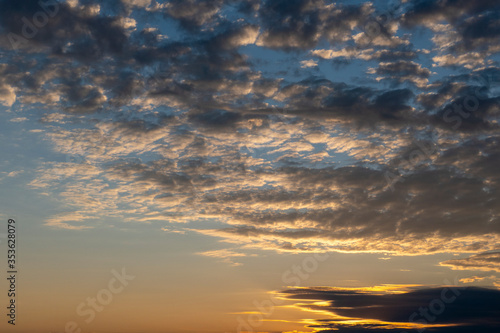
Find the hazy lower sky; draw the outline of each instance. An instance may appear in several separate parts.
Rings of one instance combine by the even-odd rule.
[[[500,3],[494,0],[344,1],[308,0],[172,0],[0,0],[0,201],[1,333],[241,333],[245,332],[432,333],[498,332],[500,325]],[[15,325],[9,322],[8,225],[10,218],[16,225]]]

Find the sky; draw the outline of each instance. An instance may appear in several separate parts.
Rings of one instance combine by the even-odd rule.
[[[106,0],[0,0],[0,244],[2,332],[9,333],[294,333],[410,333],[498,332],[500,325],[500,4],[497,0],[339,1],[315,0]],[[9,221],[15,221],[15,297],[8,296],[11,283],[8,271]],[[15,326],[9,316],[11,299],[15,301]]]

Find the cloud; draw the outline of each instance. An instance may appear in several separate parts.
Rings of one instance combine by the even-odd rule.
[[[3,33],[0,37],[0,44],[6,49],[22,49],[26,51],[44,50],[56,55],[75,57],[82,61],[96,60],[107,54],[120,54],[126,46],[127,34],[121,16],[99,16],[99,5],[90,4],[73,7],[66,3],[60,2],[53,6],[43,7],[38,0],[27,0],[21,4],[5,1],[0,1],[0,20]],[[46,23],[38,27],[29,22],[38,13],[44,15]],[[32,26],[31,30],[27,28],[27,20]]]
[[[497,46],[500,39],[500,31],[498,27],[499,18],[494,14],[499,8],[498,2],[487,0],[470,3],[463,1],[448,1],[426,0],[413,3],[408,7],[401,20],[402,24],[407,27],[412,27],[423,25],[435,31],[434,41],[441,54],[433,58],[437,66],[463,66],[467,68],[475,68],[491,61],[484,60],[493,54],[498,53],[500,50]]]
[[[486,89],[476,86],[465,86],[459,90],[447,103],[438,104],[437,112],[432,114],[430,121],[433,125],[441,127],[448,130],[456,130],[464,132],[487,132],[492,131],[498,128],[498,124],[494,119],[500,111],[499,96],[490,97],[484,92]]]
[[[408,89],[380,90],[359,86],[350,86],[343,83],[337,83],[324,79],[317,79],[313,77],[294,84],[283,87],[275,98],[286,103],[287,114],[309,118],[324,119],[330,119],[359,127],[370,127],[378,125],[385,126],[404,126],[411,122],[420,123],[419,114],[414,113],[409,103],[413,96],[412,91]]]
[[[459,55],[455,55],[447,54],[433,57],[433,61],[435,62],[435,66],[449,67],[452,66],[463,66],[469,69],[476,68],[485,65],[484,55],[476,52],[467,52],[469,53]]]
[[[335,50],[319,49],[311,51],[312,55],[319,57],[323,59],[329,59],[344,58],[348,59],[355,58],[365,60],[393,61],[398,60],[409,60],[413,59],[417,57],[417,52],[409,49],[395,50],[383,49],[385,50],[375,50],[371,48],[364,49],[352,47],[347,47],[339,50]]]
[[[14,122],[23,122],[28,120],[28,118],[24,117],[15,117],[17,118],[13,118],[9,121]]]
[[[257,39],[259,32],[259,27],[254,25],[245,25],[247,26],[240,27],[233,30],[229,30],[220,35],[216,36],[213,42],[215,47],[220,47],[224,49],[230,49],[255,43]]]
[[[84,211],[74,211],[76,212],[63,213],[59,214],[48,219],[45,224],[46,226],[53,227],[60,229],[75,230],[83,230],[92,228],[93,227],[80,223],[93,219],[97,219],[97,217],[89,215]],[[74,223],[67,223],[72,222]]]
[[[93,130],[63,131],[48,134],[58,152],[70,156],[77,154],[83,158],[81,162],[50,164],[40,170],[41,174],[31,185],[46,191],[51,188],[63,191],[65,200],[79,211],[88,210],[94,216],[105,214],[139,222],[145,220],[168,220],[185,223],[191,220],[217,219],[226,225],[219,230],[206,230],[200,227],[200,232],[244,247],[293,252],[335,251],[346,252],[386,252],[401,255],[412,255],[445,252],[470,253],[495,249],[499,231],[496,227],[498,193],[494,190],[498,179],[495,167],[499,149],[495,138],[442,144],[440,153],[436,155],[437,143],[402,136],[389,138],[377,133],[361,139],[357,134],[341,135],[333,130],[317,132],[316,124],[298,123],[296,127],[247,120],[220,111],[190,123],[202,125],[197,130],[186,131],[186,127],[175,118],[152,118],[148,121],[133,119],[96,124]],[[328,164],[324,167],[310,167],[309,160],[320,144],[326,152],[320,159]],[[377,97],[397,104],[399,99],[405,100],[409,91],[396,91]],[[341,154],[351,156],[347,166],[328,165],[332,159]],[[403,179],[390,188],[387,172],[402,174]],[[378,162],[378,168],[348,165],[356,160]],[[246,136],[226,128],[246,129]],[[422,156],[413,167],[409,161]],[[282,133],[284,128],[301,132]],[[385,147],[375,144],[377,139],[384,143]],[[253,150],[263,152],[255,156]]]
[[[376,79],[379,80],[388,79],[401,83],[408,81],[413,83],[419,87],[425,87],[431,74],[430,70],[426,68],[422,68],[421,65],[412,61],[406,61],[400,60],[400,61],[391,63],[385,62],[380,63],[377,68],[370,68],[367,73],[382,75]]]
[[[16,170],[18,171],[13,171],[7,174],[7,177],[15,177],[24,172],[24,170]]]
[[[473,330],[480,330],[486,332],[493,332],[500,327],[499,315],[500,311],[499,305],[500,291],[493,289],[471,287],[467,288],[453,286],[433,287],[423,287],[401,286],[398,290],[392,286],[380,286],[369,288],[339,288],[317,287],[290,289],[281,292],[282,297],[296,301],[295,307],[305,310],[321,313],[329,313],[331,319],[318,319],[308,327],[323,332],[399,332],[403,330],[414,330],[436,332],[469,332]]]
[[[259,38],[258,45],[285,50],[313,48],[323,38],[334,44],[352,39],[351,35],[354,28],[362,23],[365,18],[371,13],[371,8],[368,4],[345,6],[338,4],[328,4],[321,0],[297,0],[293,1],[273,0],[264,3],[259,10],[259,15],[263,23],[264,30]]]
[[[495,276],[489,276],[481,277],[477,276],[473,276],[468,278],[463,278],[459,280],[459,282],[464,283],[471,283],[478,282],[486,280],[495,280],[499,279]]]
[[[217,19],[219,11],[226,1],[220,0],[190,0],[186,1],[180,0],[175,0],[159,6],[164,10],[166,14],[177,20],[181,23],[181,26],[189,30],[194,30]]]
[[[440,263],[440,265],[449,267],[455,270],[466,270],[489,271],[493,271],[500,272],[500,252],[487,252],[474,255],[467,258],[450,260]]]
[[[202,251],[196,254],[236,267],[258,250],[280,253],[377,253],[379,259],[437,254],[449,255],[440,265],[455,270],[474,271],[460,282],[500,286],[496,276],[482,277],[477,271],[499,272],[500,223],[500,180],[499,91],[497,85],[500,79],[498,0],[406,1],[390,13],[381,2],[335,2],[319,0],[271,0],[267,1],[181,0],[162,2],[143,0],[59,2],[56,14],[27,38],[24,25],[38,13],[45,13],[38,0],[0,1],[0,101],[9,121],[21,123],[52,151],[37,160],[36,174],[29,180],[28,187],[57,204],[43,223],[46,227],[81,231],[92,228],[123,228],[123,223],[147,224],[168,234],[212,236],[229,248]],[[364,288],[338,288],[316,287],[286,290],[280,295],[297,303],[294,307],[326,315],[311,324],[311,330],[327,332],[398,332],[422,329],[432,332],[496,332],[499,327],[498,289],[407,285]],[[12,35],[22,42],[13,50]],[[366,23],[374,23],[378,31],[370,32]],[[420,309],[429,307],[430,321]],[[2,175],[15,178],[20,170]]]
[[[185,234],[185,231],[183,230],[176,230],[168,227],[164,227],[160,230],[170,233],[183,234]],[[160,219],[164,219],[164,217],[159,217]]]
[[[223,249],[219,250],[213,250],[196,253],[203,256],[222,259],[222,262],[230,264],[232,266],[239,266],[243,264],[236,262],[235,261],[234,263],[233,258],[244,257],[250,256],[247,254],[233,251],[229,249]],[[250,255],[253,256],[257,256],[255,255]]]
[[[450,22],[459,22],[458,19],[466,14],[473,15],[498,7],[498,3],[493,0],[483,0],[475,2],[474,3],[461,0],[445,2],[436,0],[425,0],[414,3],[410,3],[410,5],[403,17],[403,22],[408,25],[411,26],[418,24],[431,24],[434,22],[441,20],[446,20]]]

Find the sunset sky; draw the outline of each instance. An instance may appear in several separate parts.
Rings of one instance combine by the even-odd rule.
[[[312,0],[67,0],[0,0],[0,247],[1,333],[328,333],[437,333],[500,332],[500,2],[496,0],[342,1]],[[16,326],[8,324],[7,220],[16,220],[17,252]]]

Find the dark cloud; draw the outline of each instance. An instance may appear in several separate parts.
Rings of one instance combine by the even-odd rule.
[[[451,25],[460,38],[451,45],[448,45],[449,51],[457,56],[467,56],[467,52],[477,51],[481,52],[481,56],[486,57],[499,51],[493,46],[498,44],[500,40],[500,29],[498,28],[500,20],[497,14],[500,9],[500,5],[497,1],[489,0],[484,0],[471,2],[462,0],[451,0],[445,1],[427,0],[413,2],[407,10],[403,17],[402,22],[406,27],[413,27],[417,25],[424,25],[431,26],[440,22],[445,21]],[[451,61],[449,65],[453,66],[455,62]]]
[[[286,175],[287,183],[294,184],[297,190],[291,192],[277,190],[243,191],[217,194],[217,200],[221,208],[242,226],[221,230],[220,236],[230,238],[234,236],[257,237],[261,236],[307,243],[310,239],[323,242],[346,240],[360,240],[349,245],[339,245],[332,247],[339,250],[366,251],[385,250],[399,252],[403,247],[405,252],[435,252],[461,250],[473,251],[494,245],[485,240],[481,235],[492,235],[500,233],[494,222],[499,198],[494,186],[487,186],[483,179],[487,174],[483,173],[475,179],[444,169],[432,170],[416,166],[417,170],[409,174],[396,184],[394,191],[388,190],[384,172],[359,167],[319,169],[289,168],[280,170],[279,178]],[[232,210],[227,207],[240,207],[240,203],[254,208],[264,203],[272,203],[279,207],[293,199],[296,205],[304,205],[309,202],[315,202],[309,209],[292,209],[267,212]],[[454,244],[450,239],[470,236],[470,245]],[[276,225],[288,226],[288,230],[273,230]],[[303,230],[299,227],[303,222],[311,227]],[[398,239],[398,245],[388,239]]]
[[[317,324],[309,326],[316,329],[326,329],[320,332],[397,332],[412,330],[435,332],[470,332],[478,330],[486,332],[494,332],[500,328],[500,291],[494,289],[449,287],[428,288],[424,287],[399,293],[377,292],[366,290],[356,290],[329,288],[306,288],[286,290],[281,294],[290,299],[300,300],[301,304],[296,306],[305,309],[327,311],[346,318],[367,321],[380,321],[355,324],[344,322],[344,319],[332,320],[327,319],[317,320]],[[409,327],[413,324],[427,325]],[[320,305],[314,301],[324,301]]]
[[[19,49],[32,51],[33,47],[38,48],[48,48],[53,54],[78,58],[81,61],[91,61],[102,57],[107,54],[120,55],[127,46],[127,36],[125,28],[121,25],[120,16],[106,16],[93,14],[91,6],[83,6],[79,8],[72,8],[67,3],[63,2],[29,0],[20,2],[7,1],[0,1],[0,27],[3,31],[0,42],[4,49]],[[40,3],[57,4],[50,6],[41,6]]]
[[[166,3],[165,13],[180,22],[181,26],[190,31],[194,31],[204,25],[212,22],[217,19],[219,15],[219,11],[226,1],[222,0],[174,0]]]
[[[224,111],[225,110],[214,110],[195,115],[192,119],[196,122],[199,122],[204,125],[209,126],[222,127],[229,126],[233,127],[237,121],[241,119],[241,115],[237,113]]]
[[[463,0],[448,0],[444,1],[436,0],[421,0],[411,2],[409,7],[403,17],[403,22],[408,25],[411,26],[418,24],[423,24],[429,22],[437,22],[444,19],[454,24],[461,17],[465,15],[472,15],[480,13],[487,10],[494,10],[500,6],[496,0],[479,0],[474,2]]]
[[[357,26],[368,14],[368,7],[354,5],[350,6],[344,6],[338,3],[334,6],[329,6],[322,0],[295,0],[291,1],[279,0],[271,0],[265,2],[258,12],[263,23],[262,44],[268,47],[275,48],[281,48],[287,50],[313,48],[323,38],[332,43],[340,42],[351,37],[353,26]]]
[[[66,86],[64,87],[63,92],[66,98],[62,105],[67,104],[67,110],[72,113],[92,113],[98,110],[102,109],[103,105],[106,100],[106,98],[103,93],[99,88],[94,87],[90,85],[84,85],[77,81],[75,82],[68,82]]]
[[[498,11],[488,11],[482,15],[466,20],[465,23],[458,28],[464,40],[464,45],[467,50],[473,50],[492,43],[498,43],[500,40],[500,17],[497,15]]]
[[[374,55],[374,59],[376,59],[383,62],[402,60],[411,60],[417,57],[417,53],[415,51],[409,50],[399,51],[385,50],[381,50],[383,51],[376,52]]]
[[[495,120],[499,114],[500,110],[500,97],[487,97],[486,90],[480,87],[468,86],[461,89],[456,93],[454,98],[445,104],[438,103],[438,111],[432,115],[431,120],[433,124],[448,130],[457,130],[465,132],[478,131],[488,132],[498,129],[498,125]],[[428,105],[433,102],[427,100]]]
[[[408,76],[413,76],[427,78],[429,77],[431,73],[429,69],[423,68],[418,64],[414,62],[408,61],[400,61],[392,63],[382,63],[376,68],[375,72],[376,74],[385,75]]]
[[[408,89],[399,89],[383,91],[379,91],[366,87],[359,87],[338,83],[334,83],[327,80],[319,80],[311,79],[292,85],[284,87],[281,91],[288,105],[286,110],[290,114],[304,117],[338,119],[362,127],[370,127],[378,125],[405,126],[411,123],[417,124],[422,121],[417,113],[413,113],[410,103],[414,93]]]

